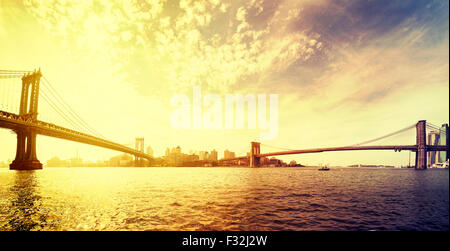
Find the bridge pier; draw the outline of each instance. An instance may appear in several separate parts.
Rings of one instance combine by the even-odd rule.
[[[259,158],[260,152],[260,143],[258,142],[251,142],[251,150],[249,158],[249,167],[259,167],[260,165],[260,156]]]
[[[37,158],[36,153],[36,133],[31,131],[19,130],[16,131],[17,137],[17,143],[16,156],[14,161],[10,165],[10,170],[37,170],[42,169],[42,165]]]
[[[418,169],[426,169],[427,167],[427,155],[426,134],[426,120],[420,120],[416,125],[416,141],[417,149],[415,161],[415,168]]]

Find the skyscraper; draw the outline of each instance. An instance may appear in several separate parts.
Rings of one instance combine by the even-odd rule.
[[[199,154],[199,160],[207,160],[209,159],[209,155],[207,151],[200,151]]]
[[[449,144],[448,129],[448,124],[443,124],[441,128],[440,129],[440,145],[447,145]],[[448,155],[448,151],[442,151],[440,152],[439,153],[439,163],[445,162],[449,157]]]
[[[218,152],[214,149],[213,151],[212,149],[209,160],[213,161],[217,161],[218,159]]]
[[[427,143],[429,145],[439,145],[440,139],[440,132],[438,131],[432,131],[428,134]],[[428,156],[427,157],[427,165],[430,166],[436,163],[440,162],[439,159],[439,152],[435,151],[431,151],[427,152]]]
[[[228,150],[225,150],[224,153],[224,158],[226,159],[235,158],[235,153]]]

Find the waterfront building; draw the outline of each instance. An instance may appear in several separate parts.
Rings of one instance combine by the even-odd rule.
[[[225,150],[224,153],[224,158],[226,159],[235,158],[235,153],[228,150]]]
[[[218,159],[218,153],[214,148],[211,152],[210,157],[209,155],[209,160],[213,161],[217,161]]]
[[[439,145],[440,141],[440,132],[438,131],[431,131],[428,135],[427,140],[427,144],[430,145]],[[432,166],[433,164],[438,163],[440,162],[439,158],[440,152],[436,151],[430,151],[428,152],[427,153],[427,164],[428,166]]]
[[[132,166],[134,163],[134,159],[132,155],[126,154],[125,153],[120,155],[112,157],[109,159],[108,164],[110,166],[118,167],[121,166]]]
[[[439,145],[449,145],[447,134],[448,132],[448,124],[443,124],[441,128],[440,129],[440,140]],[[440,152],[439,153],[439,158],[438,162],[441,163],[442,163],[448,160],[447,152],[446,151],[442,151]]]
[[[199,154],[199,160],[209,160],[209,153],[206,151],[200,151]]]
[[[58,157],[56,156],[52,158],[48,160],[47,161],[47,165],[45,166],[50,167],[64,167],[69,165],[68,161],[62,160]]]

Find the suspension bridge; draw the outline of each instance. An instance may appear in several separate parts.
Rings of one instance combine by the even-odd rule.
[[[10,129],[17,134],[17,145],[15,158],[10,165],[10,169],[17,170],[29,170],[42,169],[42,165],[36,155],[36,135],[38,134],[86,144],[93,145],[134,155],[137,161],[144,159],[151,160],[153,157],[143,152],[143,138],[136,139],[136,148],[134,149],[122,144],[116,143],[107,139],[93,128],[73,109],[67,103],[58,93],[48,79],[43,76],[40,70],[36,71],[0,70],[0,79],[8,82],[0,84],[0,128]],[[307,149],[285,149],[276,152],[260,153],[261,142],[251,142],[250,153],[246,156],[218,160],[222,163],[245,160],[251,168],[261,166],[261,160],[267,157],[272,156],[339,151],[370,150],[392,150],[397,151],[408,150],[416,153],[415,168],[420,169],[427,169],[427,152],[446,151],[446,159],[448,159],[449,148],[448,125],[441,127],[428,123],[424,119],[408,127],[371,140],[349,146]],[[393,136],[414,128],[416,132],[416,145],[366,145]],[[60,124],[51,123],[38,120],[38,106],[40,98],[44,100],[44,104],[56,113]],[[445,139],[445,144],[437,145],[427,144],[427,130],[439,130]]]
[[[142,148],[134,149],[118,143],[108,140],[95,130],[80,117],[64,100],[56,91],[50,82],[42,74],[40,70],[35,71],[0,70],[0,80],[10,80],[6,83],[2,83],[0,87],[3,87],[0,96],[2,98],[0,106],[0,128],[5,128],[14,131],[17,135],[17,142],[16,155],[14,160],[10,165],[10,169],[15,170],[29,170],[42,169],[42,165],[36,155],[36,135],[38,134],[101,147],[126,153],[136,156],[137,158],[152,159],[152,156],[145,154]],[[38,105],[41,97],[47,104],[67,126],[63,126],[38,120]],[[21,79],[21,86],[18,83],[17,79]]]
[[[245,156],[223,159],[220,160],[221,163],[232,163],[238,161],[243,161],[251,167],[257,167],[261,165],[261,160],[267,157],[285,155],[302,154],[326,152],[341,151],[370,150],[394,150],[395,152],[399,152],[405,150],[411,151],[416,153],[415,164],[416,169],[427,169],[427,153],[443,151],[445,152],[445,160],[448,160],[449,156],[449,147],[448,124],[443,124],[441,128],[425,121],[424,119],[414,124],[402,129],[371,140],[348,146],[340,147],[315,148],[309,149],[301,149],[297,150],[271,146],[267,145],[268,147],[282,149],[283,151],[270,152],[266,153],[261,153],[260,149],[262,144],[259,142],[251,142],[251,151]],[[365,145],[368,144],[397,135],[414,128],[416,132],[416,145]],[[439,132],[441,139],[446,144],[436,145],[427,144],[427,131]]]

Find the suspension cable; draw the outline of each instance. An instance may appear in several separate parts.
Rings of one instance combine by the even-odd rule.
[[[65,115],[63,111],[62,112],[58,106],[44,93],[46,92],[40,92],[40,93],[44,99],[58,115],[59,115],[75,129],[82,131],[85,131],[81,129],[80,128],[80,127],[73,122],[70,118]]]
[[[428,122],[425,124],[432,126],[440,128],[441,126],[436,125],[429,122]]]
[[[52,85],[48,79],[43,76],[44,81],[41,82],[43,87],[44,87],[40,93],[43,98],[56,113],[72,126],[78,130],[104,138],[104,136],[94,129],[70,106],[69,106]],[[16,70],[6,70],[2,69],[4,70],[0,70],[0,79],[5,79],[22,78],[24,75],[32,73],[34,71]],[[4,98],[1,100],[6,100],[6,104],[2,103],[2,108],[3,106],[9,109],[16,109],[15,104],[10,103],[13,102],[11,92],[15,92],[15,88],[12,87],[10,82],[7,82],[5,87]]]
[[[90,132],[80,124],[80,122],[75,119],[71,118],[70,117],[68,113],[61,108],[65,108],[59,105],[54,102],[55,100],[54,98],[48,97],[46,91],[47,91],[46,87],[44,85],[41,85],[46,88],[44,88],[42,90],[43,95],[45,95],[47,99],[49,99],[52,103],[54,107],[51,108],[56,109],[55,107],[57,107],[58,111],[65,115],[63,115],[66,120],[66,122],[68,118],[72,123],[72,125],[76,125],[78,129],[83,129],[80,131],[92,133],[93,132]],[[46,101],[48,102],[50,101]]]
[[[273,146],[261,143],[260,143],[261,145],[267,147],[277,149],[290,151],[294,151],[294,149],[285,148],[281,147]]]
[[[101,138],[105,138],[104,136],[93,128],[80,116],[79,116],[77,112],[73,110],[71,106],[68,105],[65,101],[59,94],[52,85],[48,79],[44,76],[44,77],[43,77],[46,83],[50,88],[53,92],[53,94],[59,101],[69,112],[72,116],[76,117],[76,119],[80,121],[81,124],[94,134],[100,136]]]
[[[417,125],[416,124],[412,124],[414,125],[411,125],[402,129],[377,138],[352,145],[350,146],[357,146],[366,144],[370,143],[396,135],[413,128]],[[290,151],[294,151],[294,149],[285,148],[281,147],[274,146],[261,143],[259,143],[263,146],[264,146],[277,149]]]
[[[417,125],[415,124],[412,125],[402,129],[377,138],[352,145],[353,146],[357,146],[366,144],[374,142],[385,138],[390,137],[403,132],[415,127]]]

